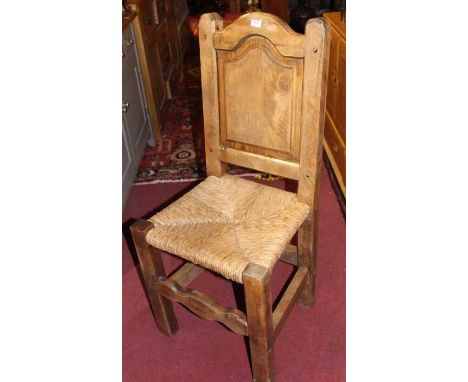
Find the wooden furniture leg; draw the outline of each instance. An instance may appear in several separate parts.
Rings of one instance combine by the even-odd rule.
[[[154,226],[146,220],[137,220],[131,227],[132,236],[139,260],[141,269],[145,283],[146,289],[157,326],[162,333],[169,336],[174,335],[178,329],[178,324],[173,309],[173,304],[168,300],[156,292],[156,283],[160,277],[166,277],[164,267],[159,250],[149,245],[146,240],[146,234]]]
[[[254,382],[274,382],[274,353],[273,344],[274,340],[273,333],[272,308],[270,286],[270,273],[267,268],[251,263],[246,268],[243,273],[244,292],[245,296],[247,316],[248,334],[249,338],[252,363],[253,378]]]
[[[316,268],[316,253],[317,211],[313,210],[309,215],[301,226],[298,231],[298,245],[297,249],[298,253],[298,266],[303,266],[307,268],[308,272],[303,290],[299,299],[299,304],[304,307],[311,307],[315,300],[315,290]]]

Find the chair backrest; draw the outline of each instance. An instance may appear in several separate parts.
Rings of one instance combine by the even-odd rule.
[[[316,194],[321,161],[329,48],[329,27],[324,19],[312,19],[307,22],[304,35],[296,33],[281,19],[268,13],[255,12],[245,14],[224,29],[222,17],[215,13],[205,14],[201,17],[199,27],[201,70],[207,170],[209,175],[222,176],[228,163],[298,180],[298,199],[312,206]]]

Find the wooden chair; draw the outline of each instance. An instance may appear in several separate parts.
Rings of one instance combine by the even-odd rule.
[[[147,220],[137,221],[131,229],[156,324],[165,335],[173,335],[178,329],[171,302],[179,302],[204,319],[219,321],[235,332],[249,337],[254,382],[274,381],[274,360],[273,343],[297,299],[304,306],[311,306],[314,300],[316,249],[318,180],[321,162],[329,45],[329,27],[323,19],[309,19],[304,36],[293,32],[287,24],[277,17],[266,13],[255,12],[246,14],[224,29],[222,18],[216,13],[204,14],[200,21],[200,44],[204,121],[208,178],[168,207]],[[186,287],[205,268],[244,285],[246,312],[222,306],[206,295]],[[296,194],[225,174],[227,162],[297,180],[299,185]],[[297,271],[273,313],[270,288],[271,270],[279,259],[297,266]],[[159,250],[165,250],[188,261],[170,277],[166,276]],[[298,235],[298,248],[288,243],[297,231]]]

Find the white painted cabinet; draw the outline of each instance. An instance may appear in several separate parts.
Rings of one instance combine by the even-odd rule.
[[[144,91],[133,32],[131,23],[123,32],[122,45],[122,188],[122,205],[124,207],[138,169],[138,167],[148,141],[151,137],[151,129],[146,100]]]

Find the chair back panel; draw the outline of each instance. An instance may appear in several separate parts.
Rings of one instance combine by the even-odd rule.
[[[283,57],[269,40],[260,36],[252,36],[230,51],[217,50],[218,78],[220,109],[220,123],[221,145],[235,149],[272,157],[299,162],[302,91],[303,67],[303,59]]]
[[[221,17],[214,13],[203,15],[200,21],[200,48],[207,168],[209,174],[221,176],[225,169],[225,162],[299,180],[315,179],[322,147],[325,89],[323,85],[328,59],[328,27],[322,19],[310,20],[305,35],[297,34],[282,20],[275,16],[260,12],[254,12],[243,15],[223,30]]]

